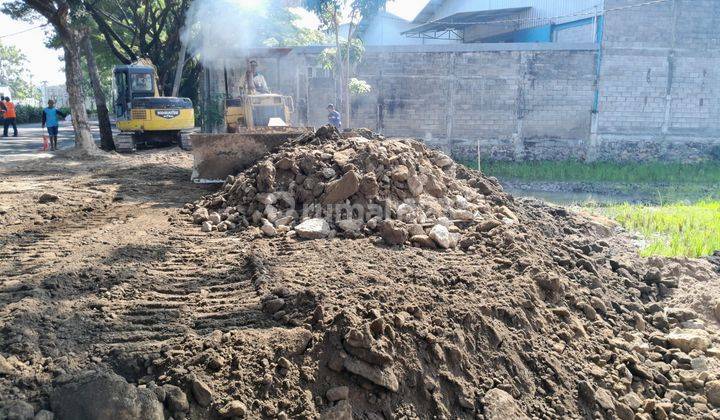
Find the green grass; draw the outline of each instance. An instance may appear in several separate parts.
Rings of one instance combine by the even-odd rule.
[[[657,162],[633,163],[598,162],[588,163],[577,161],[544,161],[526,162],[486,161],[482,164],[482,170],[485,174],[506,180],[562,182],[603,182],[626,183],[681,184],[720,184],[720,161],[699,162],[690,164]],[[476,163],[468,163],[472,167],[477,167]]]
[[[676,256],[697,257],[709,255],[720,248],[720,201],[701,201],[693,204],[669,204],[658,206],[633,205],[625,204],[601,208],[600,212],[614,219],[628,229],[642,233],[649,241],[648,245],[640,252],[642,256]]]
[[[638,232],[646,238],[648,244],[641,251],[642,256],[678,256],[697,257],[709,255],[720,248],[720,160],[688,164],[656,162],[636,163],[561,161],[514,162],[498,161],[482,161],[482,170],[485,174],[498,178],[501,182],[540,183],[588,183],[588,191],[598,196],[608,198],[609,203],[628,200],[644,204],[608,204],[586,203],[582,205],[592,211],[601,213],[617,221],[628,230]],[[476,162],[467,162],[468,166],[477,168]]]

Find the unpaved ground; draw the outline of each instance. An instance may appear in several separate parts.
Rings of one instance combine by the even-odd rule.
[[[704,396],[703,383],[717,377],[717,361],[698,352],[681,357],[656,347],[635,349],[644,329],[628,330],[637,320],[632,307],[650,321],[655,315],[638,302],[645,286],[613,273],[599,283],[581,267],[567,269],[574,283],[564,285],[570,298],[554,296],[538,302],[536,286],[518,273],[526,263],[507,259],[504,245],[518,253],[533,252],[534,243],[510,244],[511,236],[488,238],[478,252],[421,250],[414,248],[387,248],[371,238],[303,241],[263,237],[254,229],[239,233],[202,233],[180,209],[213,189],[190,184],[190,156],[176,149],[113,157],[95,162],[61,159],[17,165],[0,171],[0,358],[0,415],[28,408],[18,401],[30,403],[34,412],[49,408],[52,391],[85,370],[114,371],[134,384],[178,384],[190,398],[192,419],[216,416],[229,401],[242,401],[242,411],[250,418],[316,417],[322,414],[347,419],[347,406],[362,418],[490,418],[501,389],[511,393],[521,411],[539,418],[615,416],[616,398],[633,393],[642,394],[642,407],[632,409],[661,419],[657,406],[670,389],[685,392],[661,410],[672,418],[719,416]],[[664,272],[676,271],[684,290],[667,293],[673,306],[690,306],[701,314],[712,335],[717,325],[708,306],[719,287],[708,262],[658,261]],[[386,377],[367,382],[343,370],[348,330],[365,328],[375,337],[374,341],[394,348],[369,349],[371,358],[390,352],[396,360],[399,393]],[[602,251],[590,251],[594,263],[632,254],[629,243],[602,230],[593,234]],[[578,253],[573,235],[587,235],[597,225],[568,220],[568,244],[558,244],[558,252]],[[346,405],[329,401],[325,391],[338,386],[349,386]],[[685,360],[702,361],[689,379],[676,375]],[[644,363],[671,378],[649,386]],[[527,204],[527,214],[543,218],[549,214],[542,204]],[[267,311],[269,293],[287,304],[282,311]],[[211,390],[211,403],[204,404],[194,377]],[[594,390],[609,388],[615,395],[609,399],[601,392],[587,396],[586,383]],[[600,313],[577,303],[594,302]],[[557,210],[559,220],[574,217]]]

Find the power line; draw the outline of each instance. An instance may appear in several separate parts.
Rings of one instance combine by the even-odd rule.
[[[46,23],[41,25],[33,27],[17,32],[9,34],[4,35],[0,35],[0,39],[8,37],[10,37],[18,35],[37,29],[47,26],[50,23]]]

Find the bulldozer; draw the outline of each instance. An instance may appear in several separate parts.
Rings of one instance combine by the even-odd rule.
[[[177,144],[183,148],[189,148],[189,140],[188,135],[194,127],[194,111],[192,102],[189,98],[169,97],[164,97],[159,94],[157,75],[154,65],[148,60],[140,60],[129,65],[115,66],[113,70],[113,88],[116,125],[120,133],[114,137],[115,149],[119,152],[134,152],[139,145],[158,144]]]
[[[226,82],[226,97],[223,104],[223,114],[224,132],[216,134],[195,133],[190,136],[190,140],[194,163],[191,179],[197,183],[207,183],[224,182],[228,175],[235,174],[247,168],[289,139],[306,133],[309,128],[289,126],[294,110],[292,97],[269,92],[264,79],[259,79],[255,72],[256,63],[248,58],[243,86],[239,95],[230,98]]]

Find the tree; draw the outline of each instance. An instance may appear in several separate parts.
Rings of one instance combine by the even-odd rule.
[[[179,53],[182,49],[181,35],[190,0],[126,0],[122,2],[115,0],[81,0],[95,23],[106,45],[119,62],[129,64],[141,58],[149,58],[157,68],[160,92],[167,95],[172,94],[176,68],[179,62]]]
[[[106,151],[110,151],[114,150],[114,144],[108,108],[100,79],[99,71],[96,63],[95,56],[91,40],[88,32],[84,32],[82,39],[82,48],[86,61],[91,85],[96,105],[101,138],[101,148]]]
[[[342,100],[342,107],[345,112],[345,127],[351,127],[350,81],[352,77],[352,62],[353,50],[357,42],[356,37],[356,31],[361,19],[370,19],[386,4],[387,0],[303,0],[304,7],[317,15],[321,22],[322,28],[333,33],[335,40],[335,63],[333,67],[336,75],[336,97]],[[341,38],[345,33],[341,34],[341,26],[344,22],[347,26],[346,38],[341,43]],[[327,53],[332,55],[332,50]]]
[[[38,14],[45,18],[53,27],[63,47],[65,64],[66,88],[68,93],[71,112],[71,117],[75,132],[75,142],[77,148],[87,154],[97,154],[98,150],[92,136],[85,107],[82,85],[82,76],[80,46],[81,34],[72,26],[71,3],[75,0],[16,0],[3,5],[3,11],[17,18],[32,19]]]
[[[0,85],[7,86],[11,89],[14,99],[39,99],[39,92],[28,76],[30,73],[27,67],[27,59],[23,53],[17,48],[13,46],[5,46],[0,43]]]

